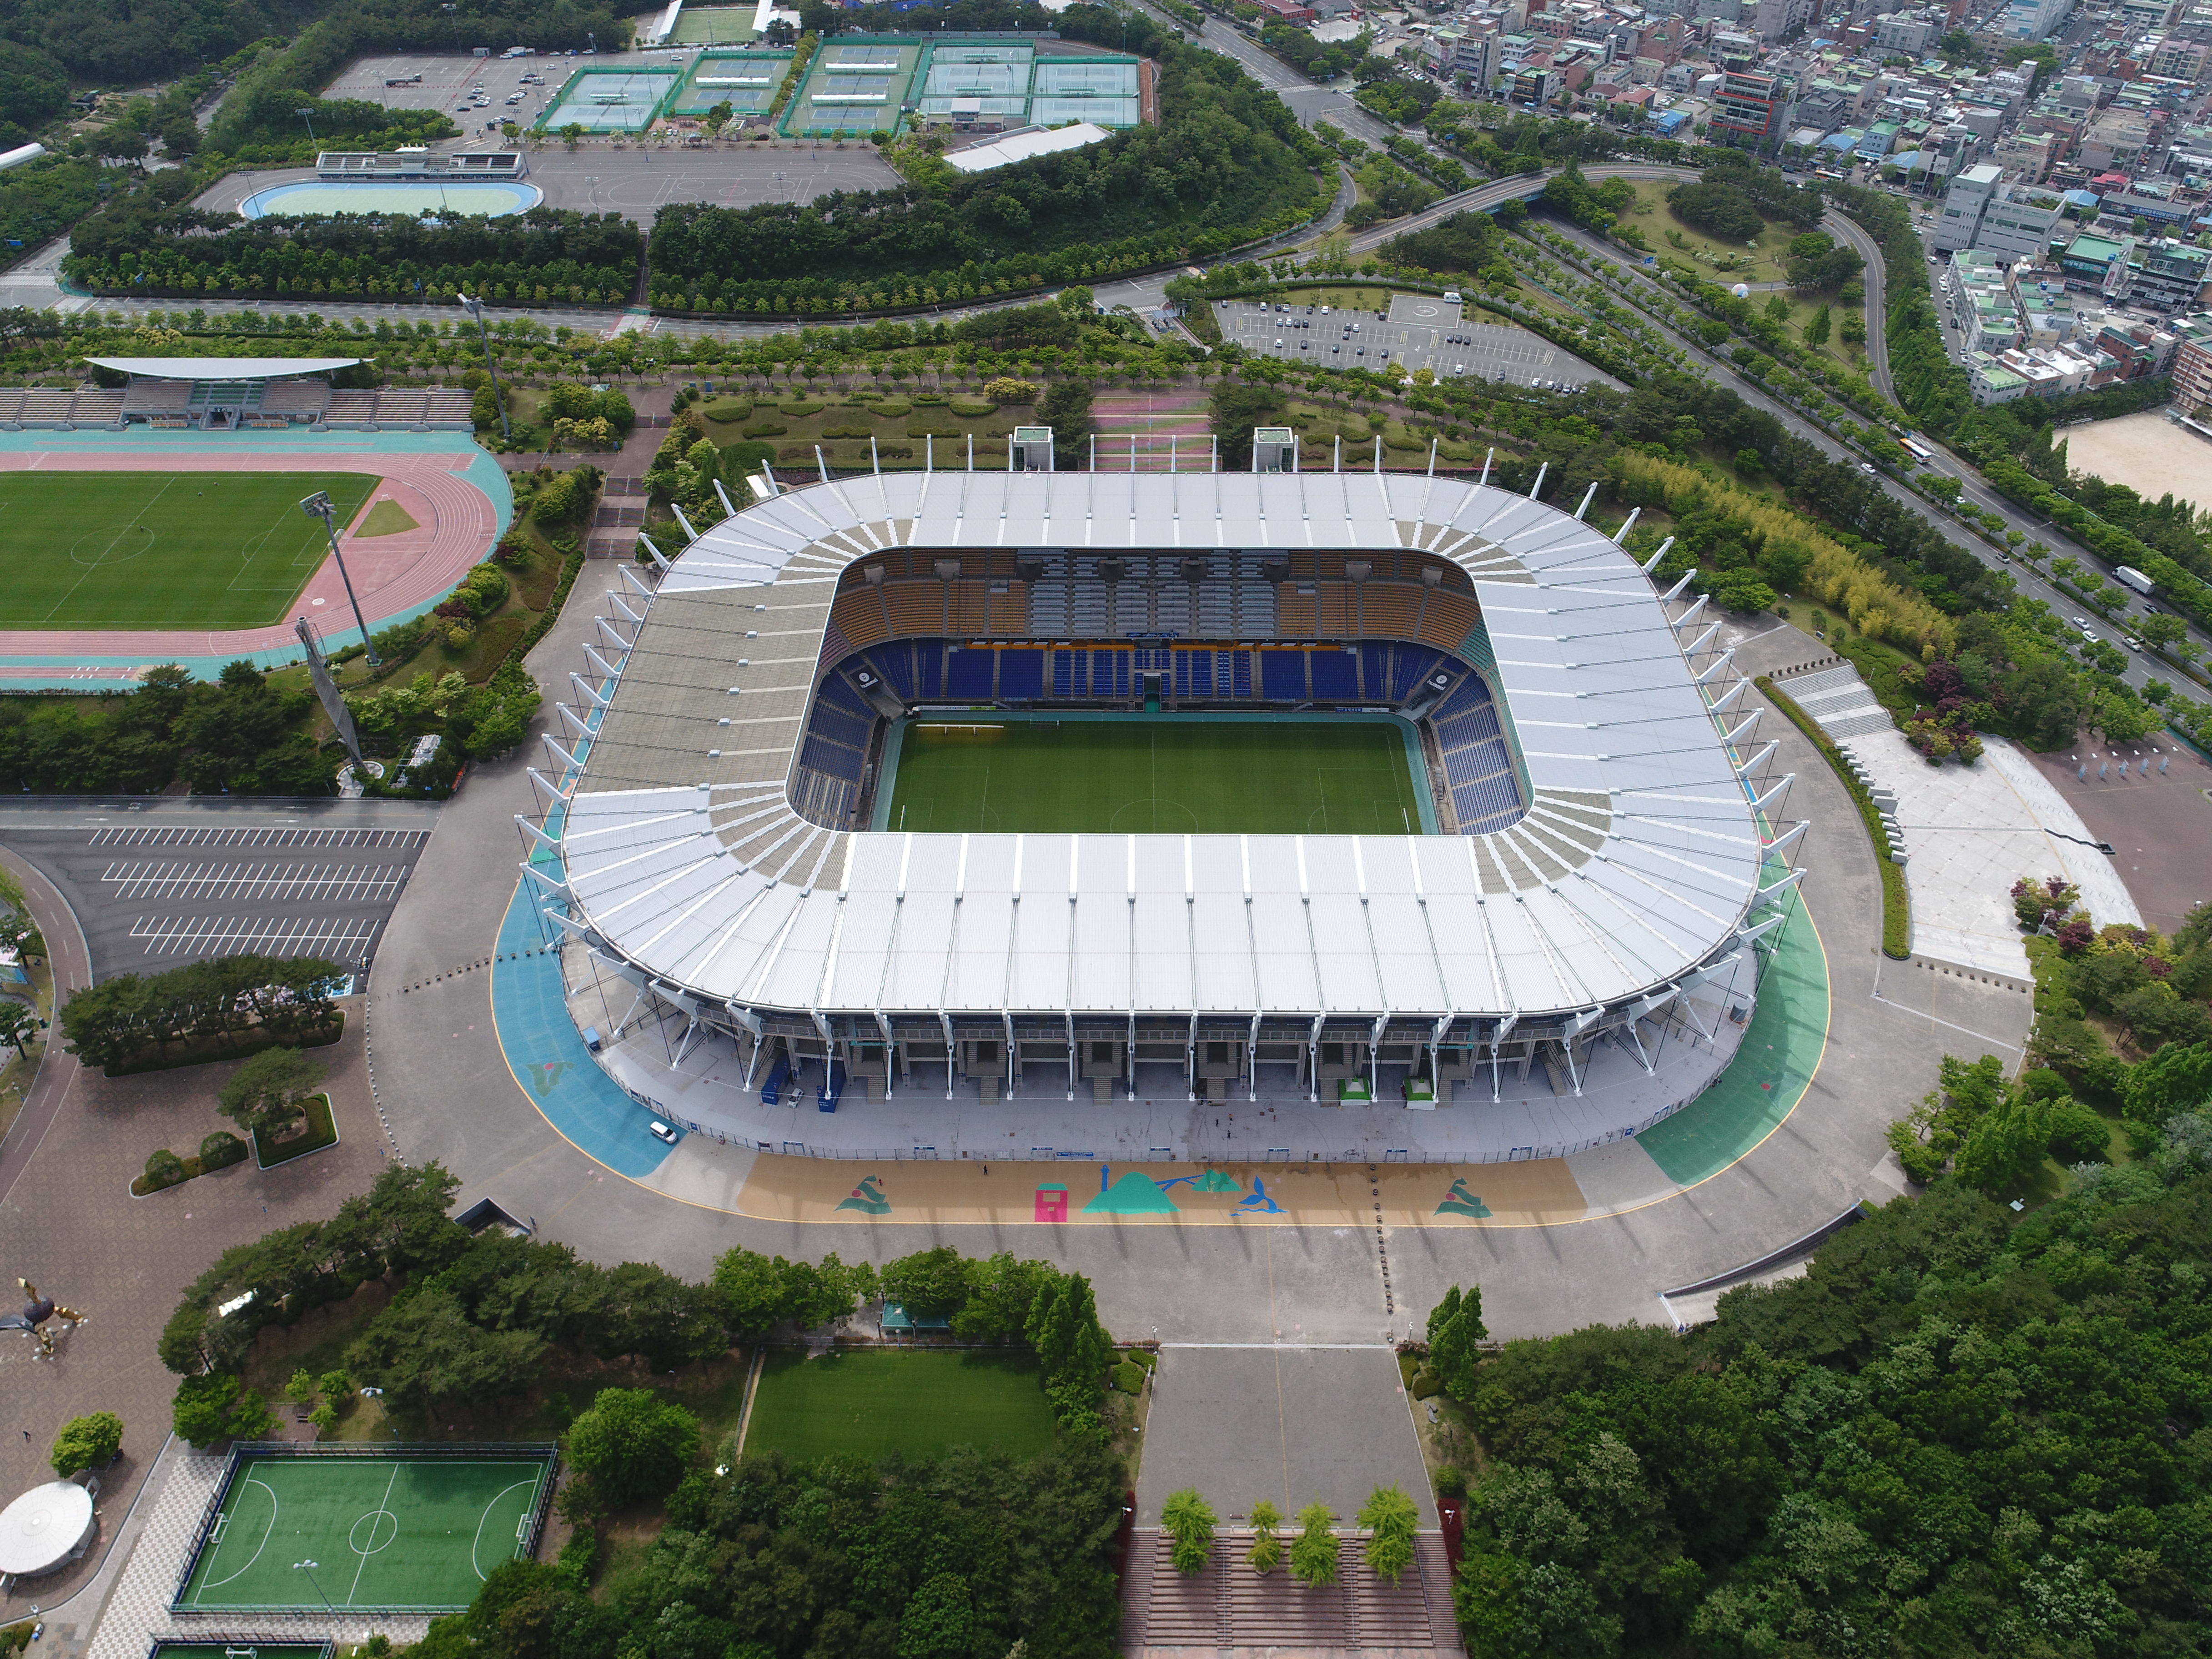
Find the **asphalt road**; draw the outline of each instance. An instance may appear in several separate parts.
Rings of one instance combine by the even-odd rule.
[[[435,805],[404,802],[40,798],[0,807],[0,844],[36,867],[74,912],[88,945],[89,972],[101,980],[123,972],[159,972],[197,959],[251,952],[281,958],[320,956],[356,970],[366,969],[437,817]]]
[[[1702,364],[1706,376],[1729,386],[1750,404],[1775,416],[1790,432],[1811,443],[1831,459],[1863,465],[1857,456],[1698,343],[1682,337],[1647,314],[1644,319],[1675,343],[1686,348]],[[1935,470],[1961,477],[1966,499],[2003,517],[2009,527],[2064,550],[2075,546],[2046,523],[2024,513],[1983,483],[1976,474],[1937,447],[1942,462]],[[2045,602],[2059,615],[2070,619],[2085,610],[2079,602],[2058,592],[2023,562],[2005,562],[1963,530],[1943,525],[1952,539],[1990,568],[2007,574],[2024,595]],[[2130,654],[2122,678],[2138,690],[2151,679],[2168,677],[2172,671],[2160,663]],[[1881,486],[1894,499],[1924,516],[1930,516],[1927,500],[1897,479],[1883,472],[1876,475]],[[1588,255],[1620,263],[1618,251],[1572,227],[1554,221],[1553,228],[1580,245]],[[2092,617],[2094,629],[2108,641],[2118,629]]]

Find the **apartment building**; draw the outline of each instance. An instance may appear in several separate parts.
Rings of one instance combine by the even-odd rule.
[[[2175,322],[2172,331],[2177,337],[2177,348],[2172,362],[2175,407],[2203,421],[2212,410],[2212,313]]]

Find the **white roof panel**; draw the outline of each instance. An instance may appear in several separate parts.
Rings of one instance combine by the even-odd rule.
[[[880,548],[1424,549],[1464,568],[1483,611],[1502,721],[1526,769],[1528,811],[1511,830],[1474,838],[1058,834],[973,836],[835,832],[803,821],[781,795],[788,753],[709,789],[629,787],[655,765],[641,751],[656,708],[642,689],[644,720],[602,732],[566,811],[562,853],[579,917],[605,951],[665,980],[769,1012],[1209,1012],[1220,1015],[1558,1013],[1647,994],[1731,945],[1757,886],[1760,841],[1747,800],[1650,583],[1603,534],[1553,507],[1461,481],[1356,471],[1280,475],[969,472],[893,473],[786,491],[707,530],[674,564],[659,593],[734,593],[711,611],[780,641],[714,651],[657,622],[649,598],[624,591],[660,674],[690,657],[705,682],[730,676],[739,653],[792,668],[755,667],[749,690],[805,689],[840,572]],[[795,741],[796,721],[766,722],[774,744]]]

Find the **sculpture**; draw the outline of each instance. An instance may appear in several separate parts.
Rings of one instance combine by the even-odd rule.
[[[88,1316],[44,1296],[27,1279],[19,1278],[18,1282],[28,1299],[20,1313],[0,1314],[0,1329],[15,1329],[34,1335],[39,1342],[40,1358],[52,1359],[56,1352],[53,1336],[47,1324],[54,1319],[67,1321],[72,1329],[86,1322]]]

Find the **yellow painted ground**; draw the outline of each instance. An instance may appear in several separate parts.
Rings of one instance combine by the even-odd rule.
[[[750,1217],[803,1222],[844,1220],[950,1224],[1342,1224],[1347,1221],[1404,1226],[1533,1225],[1583,1219],[1588,1206],[1565,1160],[1470,1165],[1116,1164],[955,1161],[868,1164],[760,1154],[743,1178],[734,1207]]]

